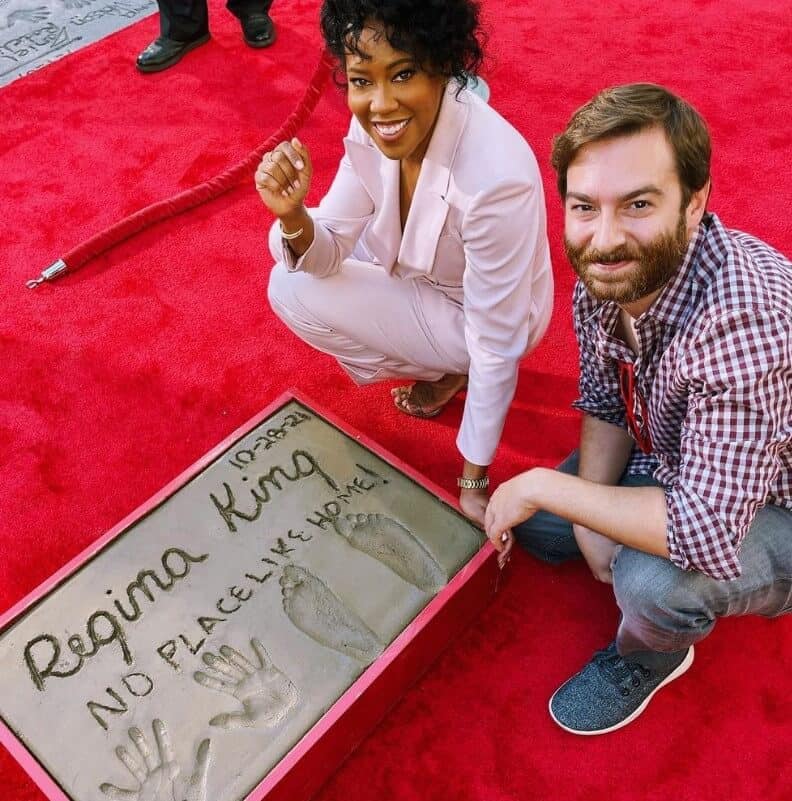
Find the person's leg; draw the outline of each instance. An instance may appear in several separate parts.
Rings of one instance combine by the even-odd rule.
[[[558,564],[572,558],[578,558],[582,555],[574,537],[572,525],[569,521],[548,512],[540,510],[529,519],[513,528],[516,541],[536,558],[551,564]],[[579,465],[578,452],[574,451],[555,469],[570,475],[577,475]]]
[[[773,506],[766,506],[759,510],[740,550],[741,577],[727,581],[719,581],[699,572],[681,570],[668,560],[626,548],[622,549],[613,566],[614,590],[622,615],[616,642],[620,654],[645,661],[657,652],[665,653],[684,650],[708,635],[719,617],[748,614],[774,616],[792,610],[792,512]]]
[[[538,559],[553,564],[557,564],[582,555],[575,539],[572,524],[565,519],[545,511],[539,511],[528,520],[514,527],[513,532],[518,543]],[[626,473],[621,476],[619,486],[646,486],[657,485],[652,477],[645,475],[631,475]],[[579,467],[578,451],[574,451],[555,469],[570,475],[577,475]]]
[[[158,0],[160,11],[160,30],[161,36],[177,42],[191,42],[208,34],[208,13],[206,0]]]
[[[467,373],[468,357],[464,341],[462,309],[428,284],[418,280],[401,280],[390,277],[380,267],[348,258],[338,273],[320,280],[302,272],[290,272],[279,262],[274,266],[269,280],[268,297],[273,310],[292,331],[313,347],[334,357],[356,383],[365,384],[393,377],[406,377],[434,381],[449,373]]]
[[[684,673],[693,661],[693,645],[708,635],[719,617],[746,614],[774,616],[792,611],[792,512],[768,505],[759,511],[742,545],[740,556],[742,575],[735,580],[718,581],[698,572],[681,570],[668,560],[628,548],[621,548],[613,564],[614,590],[622,615],[616,641],[595,656],[587,666],[558,690],[550,702],[551,715],[564,729],[581,734],[600,734],[622,727],[637,717],[660,688]]]

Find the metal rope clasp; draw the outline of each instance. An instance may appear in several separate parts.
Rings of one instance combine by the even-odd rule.
[[[53,280],[59,275],[67,270],[67,265],[61,258],[42,271],[39,277],[27,281],[26,286],[32,290],[44,282],[48,282]]]

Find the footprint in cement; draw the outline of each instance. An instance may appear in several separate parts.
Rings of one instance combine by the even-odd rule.
[[[396,520],[380,514],[355,514],[333,520],[336,532],[345,538],[351,546],[381,562],[406,581],[426,593],[433,595],[448,582],[448,578],[436,560],[410,531]]]
[[[382,652],[384,646],[373,631],[328,588],[321,580],[304,568],[287,564],[280,579],[284,611],[295,626],[318,643],[351,657],[367,666]]]

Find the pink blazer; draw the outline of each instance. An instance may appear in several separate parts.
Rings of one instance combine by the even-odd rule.
[[[436,127],[424,159],[403,234],[399,214],[399,163],[383,156],[353,116],[345,146],[345,154],[331,188],[312,215],[315,221],[315,239],[308,251],[297,261],[286,247],[274,255],[292,270],[302,270],[320,278],[335,273],[354,249],[354,256],[382,266],[395,280],[426,279],[464,308],[466,343],[470,357],[469,386],[457,444],[465,459],[484,466],[492,462],[516,385],[520,358],[537,344],[544,333],[552,312],[553,288],[542,183],[536,159],[524,138],[482,99],[465,90],[456,98],[451,88],[443,98]]]

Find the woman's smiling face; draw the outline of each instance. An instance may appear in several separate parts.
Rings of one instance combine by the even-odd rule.
[[[348,83],[347,100],[349,108],[383,154],[390,159],[420,161],[426,151],[436,122],[446,85],[446,77],[424,71],[411,54],[392,48],[382,28],[373,23],[363,29],[355,52],[348,52],[345,59],[345,69]]]

